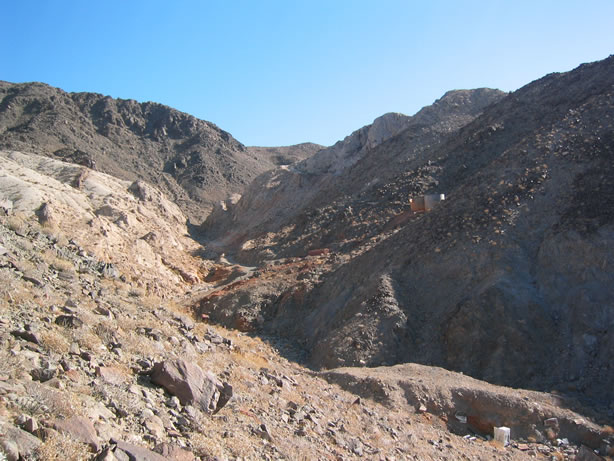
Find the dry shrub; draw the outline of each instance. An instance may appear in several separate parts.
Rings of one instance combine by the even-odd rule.
[[[78,415],[83,411],[74,395],[66,391],[61,391],[37,382],[31,382],[26,385],[26,392],[27,396],[20,405],[20,410],[33,416],[48,415],[52,415],[55,417],[62,417],[66,418]]]
[[[27,219],[23,213],[17,213],[7,218],[6,224],[9,229],[16,233],[22,233],[22,234],[26,232],[28,227],[27,223]]]
[[[268,359],[260,355],[254,353],[250,351],[243,347],[236,347],[231,353],[232,358],[238,365],[248,367],[255,369],[266,368],[270,367],[270,363]]]
[[[60,229],[55,225],[49,223],[41,226],[41,232],[46,235],[55,243],[61,246],[65,246],[69,243],[68,239]]]
[[[194,455],[207,459],[216,458],[224,458],[224,449],[219,445],[217,437],[209,437],[200,432],[192,432],[188,437],[191,443]]]
[[[71,439],[68,435],[60,433],[54,431],[50,433],[42,445],[37,448],[36,455],[39,460],[52,461],[82,461],[91,457],[87,445]]]
[[[50,264],[52,268],[58,271],[66,271],[66,272],[75,270],[74,269],[74,263],[65,259],[55,257]]]
[[[50,351],[55,352],[61,354],[65,354],[69,352],[70,346],[69,342],[66,337],[59,332],[55,330],[47,330],[41,334],[41,340],[43,347]]]
[[[88,329],[79,333],[75,336],[75,340],[76,340],[81,349],[93,351],[100,349],[103,344],[99,336],[95,334],[95,333]]]

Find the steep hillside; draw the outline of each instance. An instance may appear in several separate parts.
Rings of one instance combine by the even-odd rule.
[[[123,100],[92,93],[68,93],[41,83],[12,84],[0,81],[0,148],[40,153],[93,168],[125,180],[143,179],[159,188],[196,222],[200,223],[214,204],[234,193],[239,193],[257,175],[280,164],[309,156],[321,147],[314,145],[301,145],[295,150],[288,146],[282,153],[259,148],[251,149],[244,146],[230,135],[213,124],[157,103]]]
[[[346,251],[380,232],[390,216],[402,209],[406,197],[388,197],[387,184],[402,171],[406,171],[423,162],[423,157],[439,144],[476,117],[486,106],[501,99],[505,93],[489,89],[452,91],[411,117],[400,114],[386,114],[332,146],[299,163],[263,174],[254,181],[236,204],[229,203],[216,209],[203,226],[209,241],[221,237],[216,243],[246,262],[256,262],[273,254],[280,256],[303,255],[310,249],[328,246]]]
[[[496,383],[542,389],[555,389],[594,399],[607,407],[612,398],[614,341],[611,332],[614,322],[613,238],[614,180],[614,56],[603,61],[583,65],[568,73],[547,75],[488,106],[470,122],[457,125],[449,136],[421,126],[422,131],[406,129],[363,154],[348,170],[334,179],[347,194],[331,194],[327,176],[275,171],[256,180],[258,190],[250,189],[229,213],[216,212],[206,224],[211,236],[223,236],[216,229],[235,230],[231,237],[215,242],[251,262],[291,255],[280,275],[271,278],[272,264],[259,276],[270,278],[260,292],[247,282],[202,300],[200,310],[215,318],[299,339],[308,352],[311,364],[317,367],[389,364],[411,362],[442,366]],[[410,212],[408,199],[424,193],[446,193],[447,199],[427,214]],[[287,203],[296,215],[305,218],[285,221]],[[309,248],[318,250],[303,260]]]
[[[29,153],[1,152],[0,157],[0,437],[0,459],[50,461],[104,461],[135,460],[164,461],[343,459],[502,459],[519,461],[531,456],[577,459],[595,449],[607,453],[614,441],[605,419],[568,399],[553,395],[499,388],[444,370],[419,366],[373,370],[341,369],[318,375],[297,363],[301,353],[281,338],[257,338],[206,323],[189,312],[190,291],[224,289],[225,276],[238,269],[225,263],[202,262],[193,256],[196,244],[185,237],[185,220],[177,207],[144,181],[126,182],[81,166]],[[514,442],[507,447],[490,440],[494,424],[509,424]]]

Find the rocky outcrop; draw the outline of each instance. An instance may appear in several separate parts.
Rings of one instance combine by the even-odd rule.
[[[185,254],[196,251],[198,245],[188,237],[186,218],[178,207],[154,187],[142,181],[129,182],[77,165],[30,153],[0,151],[0,196],[11,203],[11,213],[24,217],[35,216],[45,231],[56,236],[71,235],[83,249],[109,264],[104,270],[109,278],[124,277],[143,287],[148,285],[155,290],[154,285],[162,292],[172,291],[187,283],[198,283],[204,268],[202,261]],[[62,268],[76,270],[66,261]],[[37,276],[30,270],[31,280],[38,280]],[[77,188],[75,178],[81,178]]]
[[[533,439],[543,442],[549,440],[562,439],[600,449],[605,438],[609,445],[612,434],[572,410],[578,403],[561,396],[521,390],[513,393],[507,388],[492,385],[436,367],[430,367],[413,364],[404,364],[391,367],[365,368],[339,368],[320,373],[327,380],[363,397],[375,400],[391,408],[407,407],[409,411],[428,412],[443,419],[450,430],[463,435],[469,431],[485,435],[492,435],[494,427],[510,427],[512,440]]]
[[[226,383],[222,383],[213,374],[204,372],[198,365],[178,359],[173,361],[158,362],[153,368],[151,378],[153,382],[163,387],[173,395],[178,397],[182,405],[196,405],[204,411],[216,413],[228,402],[232,395],[232,387]]]

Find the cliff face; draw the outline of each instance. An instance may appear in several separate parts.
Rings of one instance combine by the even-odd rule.
[[[309,248],[328,248],[330,266],[298,276],[299,283],[274,295],[270,293],[250,306],[266,320],[260,328],[299,338],[309,352],[311,363],[317,367],[376,365],[413,362],[442,366],[494,382],[543,389],[557,388],[607,401],[612,398],[614,340],[609,332],[614,324],[613,262],[614,210],[614,57],[561,74],[551,74],[487,106],[470,121],[445,134],[428,125],[403,130],[367,152],[335,180],[336,195],[326,175],[305,176],[296,171],[271,173],[257,180],[249,207],[239,202],[231,216],[236,234],[222,242],[251,262],[272,255],[303,257]],[[447,199],[425,215],[410,212],[407,198],[429,192],[446,193]],[[233,303],[242,292],[240,288],[216,300],[216,308],[203,304],[213,312]],[[242,214],[249,208],[251,225],[258,215],[268,217],[263,227],[242,227]],[[293,221],[284,221],[288,202],[298,210]],[[273,198],[275,211],[265,205],[263,194]],[[305,188],[309,205],[299,201]],[[242,316],[249,311],[243,302]]]

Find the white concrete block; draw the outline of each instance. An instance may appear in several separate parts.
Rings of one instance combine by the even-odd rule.
[[[494,439],[499,442],[503,444],[503,446],[505,446],[509,445],[510,441],[510,428],[506,427],[495,427],[494,430]]]

